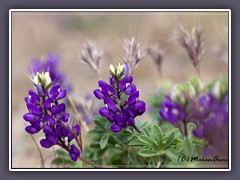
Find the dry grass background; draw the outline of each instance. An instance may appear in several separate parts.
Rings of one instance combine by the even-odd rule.
[[[172,38],[172,34],[174,30],[178,29],[180,24],[190,28],[196,24],[200,23],[204,29],[204,38],[206,45],[206,50],[201,67],[203,80],[206,82],[217,78],[220,74],[227,73],[227,67],[212,53],[212,48],[216,45],[227,39],[227,35],[224,31],[228,26],[228,18],[227,13],[207,12],[178,12],[146,13],[141,12],[131,13],[119,13],[115,12],[109,13],[87,13],[71,12],[67,13],[59,12],[52,13],[34,12],[14,12],[12,15],[12,167],[16,168],[35,167],[40,167],[40,160],[38,152],[31,138],[24,130],[25,125],[22,117],[26,110],[24,99],[27,95],[27,91],[33,86],[26,75],[32,59],[39,58],[44,59],[47,52],[52,52],[61,56],[61,64],[60,68],[67,76],[75,88],[75,92],[83,95],[91,91],[97,87],[97,78],[87,65],[80,63],[79,54],[84,43],[89,39],[95,41],[98,47],[104,49],[106,53],[102,60],[102,79],[107,80],[108,74],[108,68],[110,64],[116,64],[122,62],[121,58],[124,54],[122,46],[123,42],[123,38],[130,38],[134,35],[143,46],[147,46],[153,43],[156,43],[165,50],[165,56],[163,64],[163,77],[178,82],[183,82],[195,73],[186,53]],[[141,99],[145,100],[156,91],[156,85],[160,80],[159,75],[154,63],[149,57],[145,57],[137,69],[134,73],[135,83],[140,91]],[[53,150],[46,150],[42,149],[43,154],[46,159],[46,164],[49,164],[53,154]],[[40,140],[41,135],[35,135],[37,142]]]

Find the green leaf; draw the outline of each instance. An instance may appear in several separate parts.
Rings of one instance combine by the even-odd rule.
[[[193,123],[191,122],[187,124],[187,128],[188,134],[189,139],[192,139],[193,135],[192,131],[196,128],[196,125]]]
[[[160,129],[159,126],[155,125],[153,127],[153,136],[157,142],[160,148],[161,146],[162,148],[162,134]]]
[[[189,139],[187,138],[189,137],[185,137],[183,142],[184,150],[185,154],[191,156],[193,151],[193,149]]]
[[[166,136],[170,136],[173,132],[175,138],[177,138],[181,136],[181,133],[179,129],[178,128],[174,128],[166,134],[168,135]]]
[[[142,130],[144,134],[148,137],[150,137],[150,133],[148,129],[147,128],[143,128]]]
[[[145,146],[146,144],[142,142],[137,139],[133,140],[128,144],[131,146]]]
[[[105,128],[103,124],[98,120],[95,120],[94,122],[96,126],[96,130],[97,129],[105,130]]]
[[[175,139],[175,134],[173,133],[171,133],[167,140],[165,144],[165,148],[167,148]]]
[[[100,133],[103,133],[98,130],[94,129],[95,130],[91,130],[87,132],[88,137],[89,136],[96,135],[102,134]]]
[[[93,135],[95,136],[91,136],[88,141],[90,145],[91,144],[96,142],[100,142],[99,141],[101,137],[98,135]]]
[[[139,136],[138,139],[142,142],[151,147],[155,148],[157,151],[159,149],[158,145],[151,139],[149,137],[142,135],[143,136]]]
[[[165,153],[169,158],[170,159],[175,162],[177,162],[179,157],[179,154],[173,150],[171,149],[167,149],[165,152]]]
[[[107,144],[109,138],[109,134],[104,134],[101,139],[100,142],[100,148],[103,149],[104,149]]]
[[[139,151],[139,155],[145,157],[150,157],[159,155],[157,151],[155,150],[145,149],[143,149]]]

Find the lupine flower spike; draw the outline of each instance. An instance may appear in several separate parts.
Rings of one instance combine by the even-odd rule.
[[[31,134],[35,134],[42,130],[46,137],[40,140],[41,146],[45,148],[49,148],[55,145],[59,145],[68,151],[70,156],[73,161],[76,161],[80,155],[80,151],[74,144],[70,144],[74,137],[72,133],[73,130],[77,136],[79,133],[79,125],[77,124],[73,126],[69,126],[69,115],[66,111],[66,107],[65,104],[59,101],[65,97],[67,93],[66,89],[61,89],[59,82],[53,85],[51,79],[49,72],[45,72],[39,73],[37,72],[35,77],[32,79],[37,91],[29,90],[29,96],[25,98],[26,105],[28,109],[28,113],[24,114],[23,119],[31,124],[24,129]]]
[[[141,115],[145,112],[146,108],[145,102],[139,100],[139,92],[136,87],[133,83],[133,76],[128,76],[129,72],[129,68],[126,64],[121,66],[119,63],[119,66],[115,67],[112,65],[110,65],[110,72],[111,76],[109,78],[110,83],[109,84],[101,80],[98,82],[100,89],[97,89],[93,92],[96,97],[104,101],[105,107],[99,108],[99,114],[104,117],[108,119],[110,123],[112,123],[110,127],[112,131],[117,133],[128,126],[132,126],[138,131],[139,131],[136,127],[134,117]]]

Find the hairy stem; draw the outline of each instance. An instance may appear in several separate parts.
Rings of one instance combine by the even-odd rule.
[[[142,134],[141,130],[134,124],[133,127],[137,132]]]

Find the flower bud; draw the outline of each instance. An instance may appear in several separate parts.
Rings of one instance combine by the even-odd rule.
[[[41,74],[38,72],[37,72],[33,79],[33,82],[36,86],[39,85],[44,89],[46,89],[51,82],[51,80],[49,72],[44,72],[46,73],[42,72]]]

